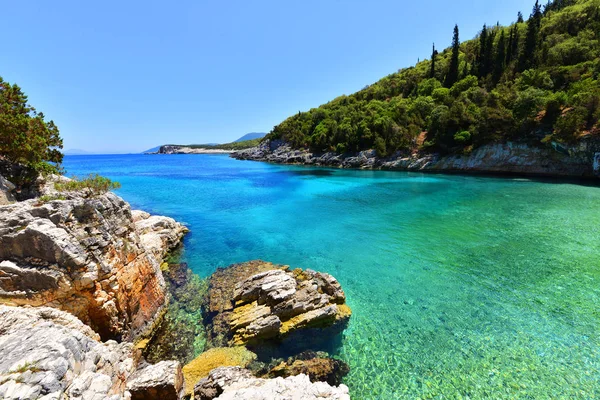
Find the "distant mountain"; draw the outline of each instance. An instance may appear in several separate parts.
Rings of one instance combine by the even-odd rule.
[[[267,133],[249,133],[245,135],[234,141],[233,143],[237,142],[241,142],[250,140],[263,138],[266,134]]]
[[[84,155],[93,154],[89,152],[81,149],[69,149],[64,151],[63,150],[63,154],[68,155]]]

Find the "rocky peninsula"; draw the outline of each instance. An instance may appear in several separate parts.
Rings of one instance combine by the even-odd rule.
[[[188,228],[172,219],[132,209],[128,203],[113,193],[57,192],[54,183],[66,179],[56,176],[38,185],[32,198],[16,201],[15,185],[0,176],[2,203],[0,207],[0,399],[180,399],[188,397],[211,399],[297,398],[302,399],[349,399],[348,390],[340,381],[349,368],[341,361],[330,358],[326,353],[308,351],[291,354],[289,358],[261,358],[260,349],[264,346],[276,348],[292,335],[311,337],[314,329],[331,336],[345,328],[351,313],[340,284],[330,275],[309,270],[291,270],[287,267],[256,261],[220,269],[209,279],[207,295],[201,295],[201,310],[208,329],[207,351],[184,366],[169,351],[155,352],[152,365],[145,358],[169,315],[171,303],[194,294],[171,291],[174,282],[189,284],[191,272],[183,265],[166,263],[168,254],[179,246]]]
[[[410,153],[398,152],[389,157],[380,158],[374,150],[363,151],[356,154],[338,154],[333,152],[315,153],[305,149],[294,149],[286,142],[279,140],[265,140],[257,147],[232,153],[231,157],[242,160],[264,161],[273,163],[307,165],[341,168],[372,169],[425,172],[511,174],[520,175],[585,178],[600,177],[600,140],[596,137],[582,139],[577,145],[566,145],[555,143],[545,146],[534,145],[518,142],[491,143],[477,148],[468,153],[451,155],[442,155],[433,153],[417,152]]]

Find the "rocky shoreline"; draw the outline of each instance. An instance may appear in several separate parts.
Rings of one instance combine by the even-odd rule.
[[[183,264],[167,264],[167,255],[179,246],[187,228],[173,219],[131,209],[127,202],[110,192],[102,194],[56,193],[51,180],[40,187],[37,197],[17,202],[12,192],[16,187],[0,176],[2,200],[0,207],[0,399],[184,399],[243,399],[291,397],[301,399],[349,399],[348,388],[340,383],[349,366],[321,352],[305,351],[285,359],[262,358],[254,352],[264,345],[278,347],[287,336],[306,337],[308,342],[316,330],[326,336],[345,327],[351,314],[339,283],[330,275],[307,270],[303,271],[259,261],[237,264],[217,271],[206,285]],[[186,332],[193,336],[204,331],[204,323],[210,332],[201,348],[206,351],[195,358],[189,341],[178,345],[178,329],[198,326]],[[191,316],[180,320],[184,308]]]
[[[309,165],[342,168],[367,169],[425,172],[506,174],[537,176],[586,178],[600,177],[600,140],[596,137],[583,138],[577,145],[563,145],[556,143],[544,147],[514,142],[488,144],[475,149],[468,154],[441,156],[437,154],[416,153],[412,154],[398,153],[386,158],[378,158],[374,149],[355,154],[342,155],[335,153],[313,153],[307,150],[292,149],[287,143],[279,140],[266,140],[257,147],[232,153],[231,157],[241,160],[263,161],[282,164]]]

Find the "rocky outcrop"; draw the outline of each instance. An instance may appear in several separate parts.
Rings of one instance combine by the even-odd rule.
[[[16,200],[12,192],[16,189],[16,186],[6,179],[0,174],[0,206],[9,204],[15,202]]]
[[[74,197],[68,200],[42,202],[39,198],[0,207],[0,303],[11,305],[49,306],[70,312],[94,329],[104,339],[132,339],[151,326],[160,315],[166,301],[165,285],[160,270],[159,260],[183,235],[185,228],[169,218],[153,218],[137,212],[138,219],[135,223],[128,203],[111,192],[92,198]]]
[[[233,265],[225,269],[220,269],[210,278],[207,311],[210,322],[211,339],[222,344],[237,345],[256,345],[272,339],[279,340],[298,330],[336,326],[344,327],[351,315],[350,308],[346,305],[344,293],[336,279],[329,274],[297,269],[290,271],[288,267],[257,261],[253,262]]]
[[[168,252],[178,246],[182,238],[188,231],[186,227],[178,223],[172,218],[150,214],[140,210],[132,210],[132,217],[135,224],[135,228],[141,239],[143,246],[154,255],[157,260],[161,262]]]
[[[600,175],[600,163],[598,154],[600,150],[600,140],[596,137],[588,137],[573,145],[562,145],[554,142],[551,146],[542,145],[536,146],[530,144],[513,142],[488,144],[477,148],[468,154],[442,156],[435,154],[418,153],[408,154],[399,152],[388,158],[379,158],[373,150],[364,151],[357,154],[313,153],[306,150],[292,149],[287,143],[277,140],[264,142],[257,147],[232,153],[232,157],[243,160],[253,160],[287,164],[297,164],[346,168],[352,168],[438,172],[501,173],[544,176],[591,177]]]
[[[9,400],[26,399],[70,399],[93,400],[147,399],[180,400],[183,383],[180,363],[172,361],[151,365],[142,365],[139,353],[131,343],[118,343],[112,340],[102,344],[98,335],[79,320],[68,313],[50,307],[18,307],[0,306],[0,398]]]
[[[177,400],[183,397],[184,378],[183,377],[181,366],[178,361],[162,361],[156,364],[144,366],[136,371],[129,379],[126,387],[131,396],[131,400],[145,400],[149,399],[166,400]]]
[[[242,380],[250,380],[255,378],[249,371],[238,366],[234,366],[232,367],[222,367],[214,369],[210,372],[208,376],[198,381],[193,390],[194,400],[211,400],[221,395],[226,387],[231,385],[236,382]]]
[[[300,400],[315,400],[319,399],[342,400],[349,400],[348,388],[344,385],[333,387],[323,382],[312,383],[308,377],[303,374],[286,378],[266,379],[254,378],[246,371],[237,367],[230,367],[213,370],[206,379],[201,380],[194,389],[194,400],[208,400],[212,399],[227,400],[287,399]]]
[[[305,352],[281,362],[270,370],[264,377],[268,378],[285,377],[293,376],[303,374],[308,376],[312,382],[326,382],[333,386],[339,386],[342,382],[342,378],[349,373],[349,366],[341,360],[330,358],[327,353],[308,351]]]
[[[121,399],[124,392],[127,378],[135,371],[137,361],[132,345],[127,343],[119,344],[113,341],[101,343],[97,334],[72,315],[52,308],[25,308],[0,306],[0,398],[7,399],[67,398],[76,399]]]

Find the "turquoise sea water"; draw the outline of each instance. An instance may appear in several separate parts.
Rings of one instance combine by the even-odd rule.
[[[207,277],[217,267],[258,258],[278,263],[330,272],[341,282],[354,313],[338,354],[352,369],[345,381],[354,399],[441,398],[600,398],[600,188],[569,183],[549,183],[520,179],[321,169],[273,165],[231,159],[226,156],[185,155],[165,156],[122,155],[118,156],[67,156],[64,164],[69,175],[98,172],[122,183],[118,193],[137,208],[173,217],[188,224],[192,232],[185,238],[185,259],[196,273]]]

